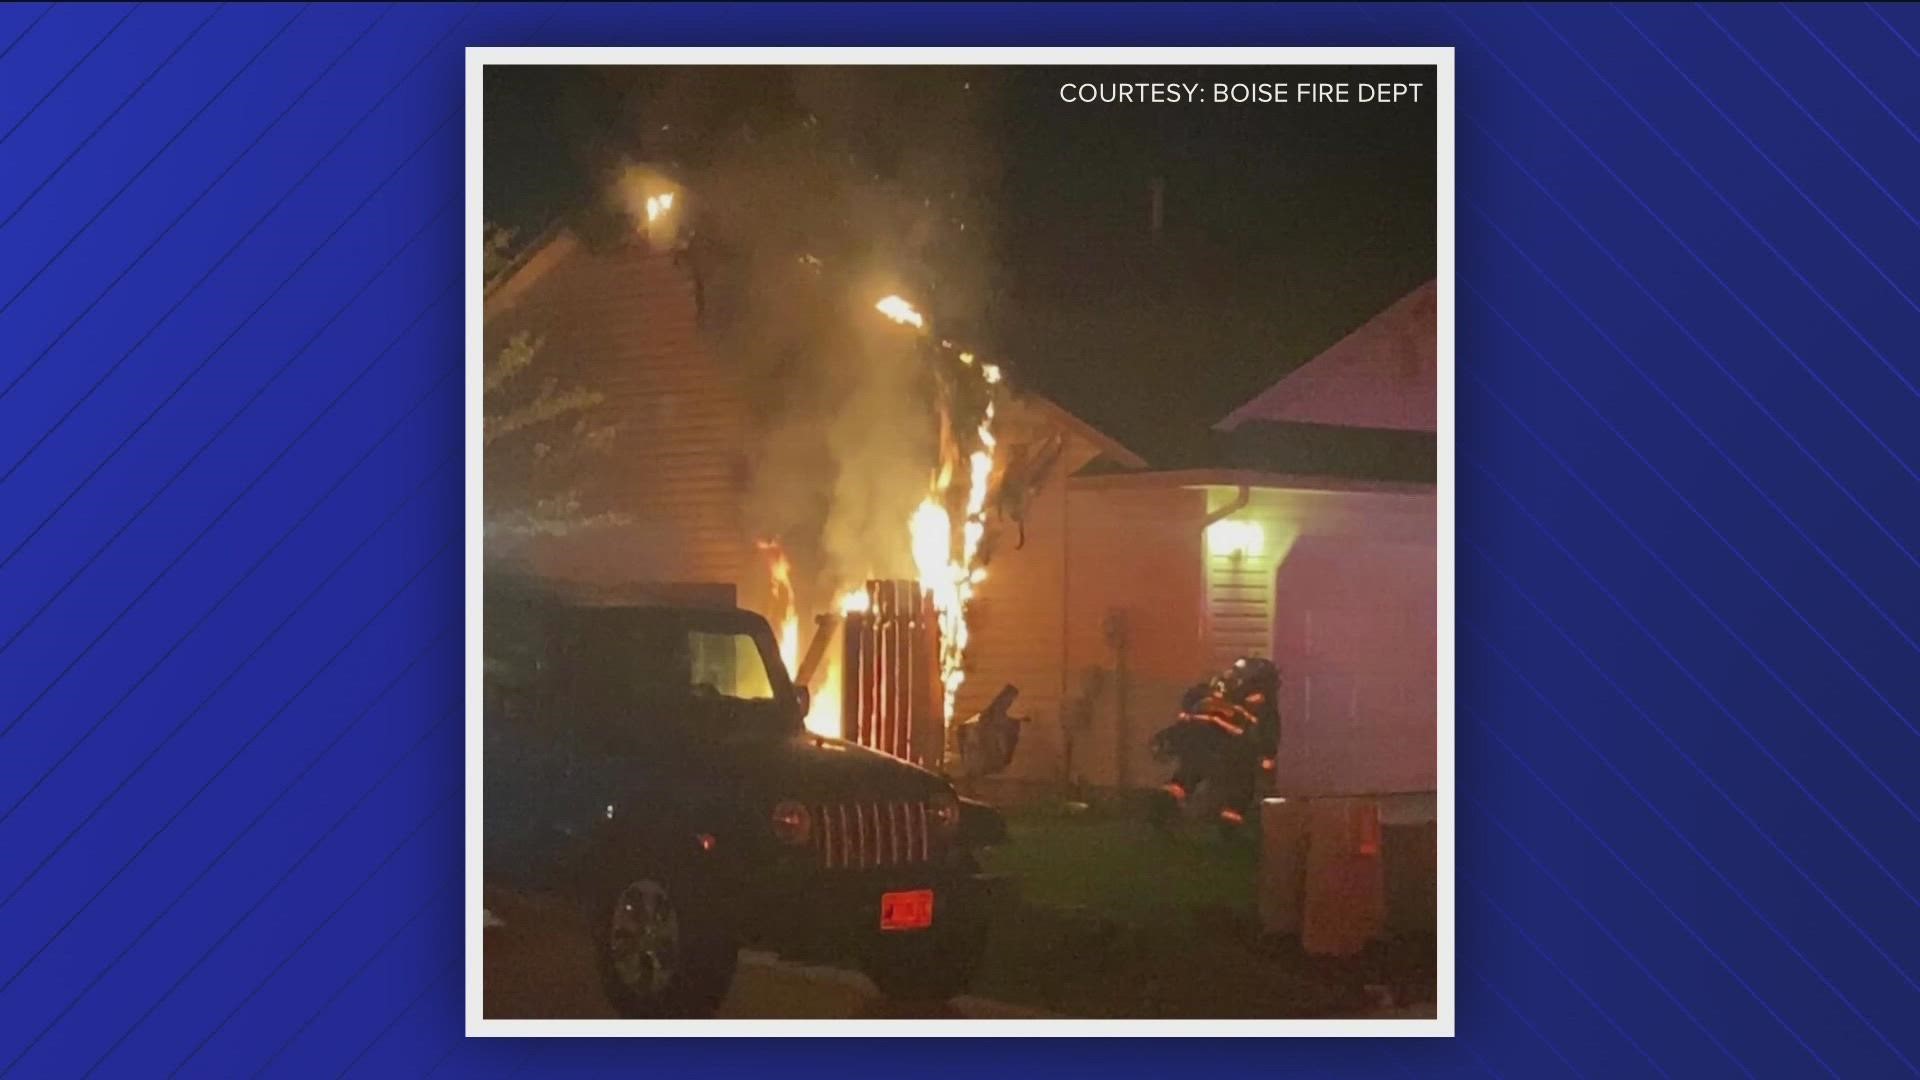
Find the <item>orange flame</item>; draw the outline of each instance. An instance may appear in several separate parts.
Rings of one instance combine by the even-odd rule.
[[[792,589],[790,560],[779,543],[773,540],[760,540],[755,544],[768,559],[770,578],[770,609],[766,616],[777,630],[780,656],[790,676],[796,672],[799,659],[799,637],[798,614]]]
[[[875,308],[894,322],[919,328],[924,328],[925,322],[924,317],[905,299],[897,295],[889,295],[876,302]]]
[[[928,493],[907,521],[909,545],[920,586],[931,594],[941,629],[940,669],[944,692],[944,718],[951,723],[958,694],[965,681],[965,661],[969,643],[968,610],[976,587],[986,579],[982,547],[986,532],[986,504],[996,456],[994,389],[1002,380],[1001,368],[941,339],[942,348],[955,351],[963,368],[979,377],[989,399],[973,435],[974,448],[965,451],[955,433],[952,414],[944,407],[941,414],[941,457]],[[902,296],[889,295],[876,302],[875,309],[893,321],[925,332],[927,322],[918,310]],[[840,598],[843,614],[865,609],[866,593],[857,591]],[[961,511],[956,537],[953,507]]]
[[[839,738],[843,733],[842,707],[843,703],[843,651],[834,647],[828,651],[821,665],[819,692],[812,696],[812,705],[805,722],[806,729],[813,734]],[[862,587],[846,591],[835,600],[834,609],[844,616],[871,610],[871,598]]]
[[[978,375],[988,392],[988,402],[973,435],[976,448],[966,453],[955,435],[951,414],[943,410],[941,417],[941,459],[929,492],[909,521],[910,545],[920,586],[931,594],[940,624],[944,717],[951,723],[958,694],[965,681],[965,663],[970,637],[967,615],[976,586],[986,579],[982,550],[986,529],[985,510],[995,459],[993,387],[1001,381],[1001,370],[992,363],[978,361],[973,353],[962,351],[957,354],[964,368]],[[895,301],[921,325],[914,310],[898,297],[887,297],[877,306],[892,319],[907,321],[887,308]],[[950,507],[963,506],[957,545]]]

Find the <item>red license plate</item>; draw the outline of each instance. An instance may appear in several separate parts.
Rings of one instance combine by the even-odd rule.
[[[901,931],[925,929],[930,927],[933,921],[934,891],[930,889],[883,893],[880,904],[880,927],[882,931]]]

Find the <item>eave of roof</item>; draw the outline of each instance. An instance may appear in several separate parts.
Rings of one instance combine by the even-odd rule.
[[[510,307],[537,281],[581,247],[581,242],[572,230],[562,224],[551,227],[533,241],[503,269],[483,286],[483,318],[489,319]]]
[[[1148,468],[1147,460],[1104,432],[1083,420],[1050,398],[1035,391],[1022,389],[1021,400],[1044,414],[1054,423],[1094,445],[1104,456],[1115,464],[1130,469]]]
[[[1068,480],[1072,488],[1088,490],[1167,488],[1239,487],[1273,490],[1379,494],[1413,497],[1432,497],[1436,490],[1434,484],[1354,479],[1322,475],[1278,473],[1257,470],[1218,468],[1088,472],[1077,473]]]

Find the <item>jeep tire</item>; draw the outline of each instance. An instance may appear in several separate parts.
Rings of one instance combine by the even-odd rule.
[[[610,879],[597,893],[592,914],[597,964],[608,1002],[620,1016],[628,1018],[692,1018],[712,1016],[726,995],[737,965],[738,941],[691,874],[667,872],[655,867],[638,867]]]

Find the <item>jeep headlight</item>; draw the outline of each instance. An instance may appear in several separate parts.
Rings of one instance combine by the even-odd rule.
[[[798,846],[806,843],[810,836],[811,828],[811,815],[804,804],[792,800],[784,800],[774,805],[770,818],[771,827],[776,838],[785,843]]]
[[[961,806],[957,797],[951,791],[934,793],[927,801],[927,809],[930,820],[938,830],[945,834],[951,835],[958,830],[961,816]]]

